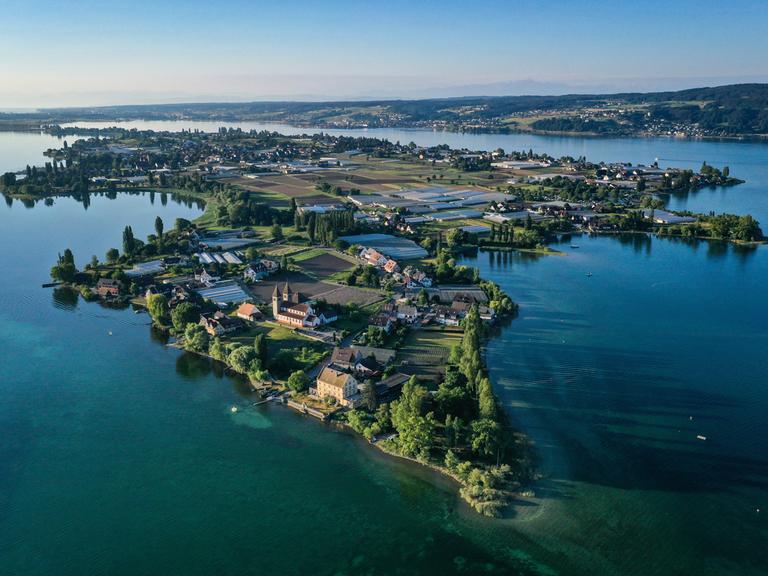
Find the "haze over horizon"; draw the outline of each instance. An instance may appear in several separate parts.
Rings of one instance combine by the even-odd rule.
[[[740,0],[728,3],[681,1],[672,6],[658,0],[642,4],[596,0],[574,4],[556,1],[543,6],[493,0],[481,0],[470,7],[456,2],[422,2],[415,6],[399,0],[387,3],[387,9],[350,2],[322,5],[301,0],[284,9],[268,3],[238,0],[153,3],[138,0],[131,5],[132,12],[152,15],[137,25],[128,18],[125,7],[87,0],[65,4],[51,0],[7,0],[0,23],[0,50],[6,57],[0,60],[0,109],[14,109],[192,102],[280,100],[355,100],[503,95],[669,91],[703,86],[767,81],[768,14],[762,1]]]

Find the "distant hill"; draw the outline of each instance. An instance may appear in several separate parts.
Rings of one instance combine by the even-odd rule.
[[[747,136],[768,134],[768,84],[738,84],[725,86],[697,88],[671,92],[600,94],[577,94],[553,96],[488,96],[411,100],[303,102],[202,103],[116,106],[81,108],[47,109],[31,116],[69,121],[81,120],[186,119],[230,121],[269,121],[326,127],[389,127],[440,126],[450,129],[506,131],[568,132],[606,134],[679,133],[704,136]]]

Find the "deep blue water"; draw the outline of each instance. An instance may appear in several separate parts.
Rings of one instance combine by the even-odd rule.
[[[765,361],[768,315],[763,308],[765,282],[768,278],[768,252],[764,247],[746,250],[724,245],[694,244],[636,236],[622,238],[577,236],[562,243],[563,256],[537,257],[515,253],[484,253],[468,261],[501,285],[521,304],[521,315],[488,345],[487,358],[496,388],[518,424],[536,440],[546,479],[539,486],[542,510],[524,528],[525,533],[570,549],[573,556],[594,559],[595,550],[620,573],[655,574],[759,574],[768,569],[768,523],[764,512],[768,496],[768,365]]]

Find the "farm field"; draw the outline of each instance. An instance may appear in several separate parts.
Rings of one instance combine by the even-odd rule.
[[[294,292],[299,292],[305,298],[314,297],[318,294],[330,291],[337,288],[337,285],[322,282],[305,274],[298,272],[290,272],[286,273],[281,273],[276,276],[254,284],[250,285],[250,290],[256,300],[262,302],[271,302],[272,293],[276,285],[279,285],[281,290],[286,281]]]
[[[294,292],[299,292],[302,298],[307,298],[323,300],[330,304],[346,304],[353,303],[364,306],[382,299],[381,292],[362,288],[343,286],[321,281],[306,274],[298,272],[290,272],[286,274],[280,274],[278,278],[274,278],[250,285],[250,290],[257,302],[267,303],[271,301],[272,293],[276,284],[281,288],[287,280]]]
[[[355,264],[344,258],[322,251],[318,254],[313,254],[312,251],[297,256],[293,261],[298,263],[303,270],[320,278],[326,278],[335,274],[349,270],[355,266]]]
[[[462,334],[461,329],[441,328],[424,328],[410,332],[408,336],[404,347],[399,350],[397,356],[399,364],[398,368],[401,372],[435,382],[439,381],[443,377],[446,363],[452,348],[460,343]]]

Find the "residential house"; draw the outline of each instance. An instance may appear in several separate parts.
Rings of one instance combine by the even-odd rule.
[[[432,280],[422,271],[408,265],[403,272],[403,279],[409,289],[417,289],[422,287],[427,288],[432,287]]]
[[[394,273],[399,272],[400,268],[396,261],[389,258],[383,267],[384,271],[391,274]]]
[[[256,282],[280,270],[280,266],[279,263],[268,259],[260,259],[250,264],[243,273],[244,279]]]
[[[221,336],[235,331],[243,327],[242,321],[238,318],[232,318],[220,311],[211,314],[201,314],[199,325],[203,327],[211,336]]]
[[[438,306],[434,308],[435,316],[435,321],[440,324],[447,326],[459,326],[462,315],[458,312],[447,306]]]
[[[404,322],[408,323],[412,323],[417,320],[419,315],[418,310],[415,306],[409,305],[401,304],[396,307],[396,316],[398,320],[406,321]]]
[[[238,308],[236,312],[236,316],[241,319],[252,322],[259,321],[263,319],[263,314],[258,308],[258,307],[251,303],[242,303]]]
[[[321,372],[316,381],[316,394],[321,398],[331,397],[336,399],[337,403],[343,406],[347,406],[354,407],[358,398],[358,381],[350,374],[335,369],[330,367],[325,367]]]
[[[96,287],[97,294],[102,298],[109,298],[118,297],[120,292],[121,284],[119,280],[102,278],[98,280]]]
[[[209,287],[213,285],[217,281],[221,278],[209,274],[204,268],[199,270],[195,271],[194,278],[197,282]]]
[[[161,294],[169,298],[171,297],[172,287],[169,285],[162,284],[158,285],[152,285],[148,286],[145,292],[145,299],[148,300],[151,296]]]
[[[353,348],[341,348],[335,347],[332,353],[331,360],[331,364],[345,370],[353,370],[358,361],[360,360],[361,356],[359,351]]]
[[[393,362],[396,355],[396,350],[391,349],[354,345],[353,349],[357,351],[360,357],[367,357],[372,356],[381,364],[385,366]]]
[[[354,366],[354,372],[358,375],[365,378],[377,376],[382,372],[383,368],[373,355],[365,357],[361,357]]]
[[[481,320],[490,322],[495,320],[496,315],[493,309],[485,305],[477,303],[473,296],[466,294],[457,294],[451,304],[451,310],[455,311],[461,319],[464,317],[473,305],[477,305],[479,316]]]
[[[487,322],[491,322],[495,320],[496,314],[493,308],[487,307],[489,306],[479,305],[478,310],[480,319]]]
[[[183,302],[188,301],[192,298],[192,294],[182,285],[174,285],[170,293],[169,307],[173,308],[179,304]]]
[[[388,313],[382,312],[372,316],[369,320],[369,326],[373,326],[382,330],[386,333],[390,333],[393,327],[392,317]]]
[[[388,262],[388,258],[376,250],[372,248],[363,248],[359,254],[360,258],[366,261],[370,265],[377,267],[382,267]]]
[[[458,313],[463,317],[469,310],[473,304],[464,301],[458,300],[454,300],[451,304],[451,309]]]

